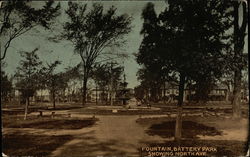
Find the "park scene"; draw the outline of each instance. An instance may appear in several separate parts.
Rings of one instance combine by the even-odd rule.
[[[249,152],[249,88],[248,65],[248,12],[247,1],[195,0],[136,1],[89,1],[85,0],[73,1],[36,1],[30,0],[24,1],[10,0],[0,2],[0,42],[1,64],[1,90],[2,156],[30,156],[109,157],[113,156],[120,157],[211,156],[247,156]]]

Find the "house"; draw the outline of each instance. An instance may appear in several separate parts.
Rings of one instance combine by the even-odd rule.
[[[215,87],[215,88],[211,90],[208,96],[208,99],[211,101],[229,101],[230,92],[227,87],[228,86],[222,85],[224,84],[220,84]],[[166,88],[161,88],[161,93],[160,97],[163,98],[167,99],[168,101],[172,101],[177,100],[178,94],[179,96],[179,91],[178,86],[172,84],[168,84],[164,87]],[[195,95],[195,91],[192,90],[188,88],[185,88],[184,91],[184,101],[187,101],[192,100],[194,95]]]

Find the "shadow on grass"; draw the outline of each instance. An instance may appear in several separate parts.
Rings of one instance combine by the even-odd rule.
[[[62,145],[68,141],[72,139],[72,136],[67,135],[59,136],[52,136],[38,135],[34,135],[20,134],[16,133],[14,134],[7,134],[3,136],[3,143],[2,150],[6,155],[11,156],[47,156],[58,147]]]
[[[93,126],[97,120],[97,119],[90,118],[86,119],[68,119],[64,118],[58,119],[44,118],[40,118],[30,117],[30,119],[24,120],[22,118],[12,117],[8,116],[10,117],[3,117],[3,127],[6,128],[28,128],[47,129],[81,129],[81,128]]]
[[[62,148],[61,146],[60,151],[53,155],[60,156],[64,156],[79,157],[106,156],[104,157],[119,156],[138,156],[139,151],[132,151],[131,153],[131,148],[133,148],[137,147],[136,145],[113,139],[108,139],[104,140],[96,139],[94,136],[94,132],[92,131],[87,133],[86,133],[79,136],[68,143],[66,143]]]
[[[127,156],[128,154],[129,153],[125,151],[120,149],[115,146],[119,142],[115,140],[108,140],[104,142],[99,141],[95,141],[95,139],[85,138],[83,139],[82,137],[83,140],[79,143],[69,146],[60,153],[63,155],[70,156],[79,156],[83,157],[96,156],[100,155],[101,156]]]
[[[182,124],[182,137],[185,138],[199,138],[196,136],[200,135],[207,136],[211,136],[222,135],[222,132],[217,130],[215,127],[206,126],[206,125],[191,121],[183,121]],[[166,121],[159,124],[153,124],[146,132],[150,135],[158,135],[164,138],[167,138],[174,137],[175,129],[175,121]]]

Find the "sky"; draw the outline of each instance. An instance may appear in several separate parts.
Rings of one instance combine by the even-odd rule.
[[[62,63],[57,70],[60,71],[65,70],[63,69],[70,66],[72,67],[76,65],[81,62],[80,56],[74,53],[74,48],[71,43],[66,41],[62,41],[58,43],[51,42],[47,40],[48,36],[52,36],[58,32],[58,31],[62,31],[62,27],[61,23],[67,18],[63,10],[67,8],[67,1],[60,1],[62,9],[62,14],[55,20],[59,23],[53,26],[54,29],[46,31],[40,27],[38,27],[14,40],[11,45],[6,56],[5,61],[7,64],[5,71],[10,74],[14,74],[20,60],[20,51],[31,51],[38,47],[39,49],[38,54],[41,59],[44,63],[51,63],[56,60],[62,61]],[[158,14],[164,10],[166,6],[165,1],[134,1],[125,0],[119,1],[87,1],[79,0],[78,2],[83,4],[87,3],[87,4],[90,9],[93,3],[97,2],[103,4],[106,9],[113,5],[117,8],[117,13],[118,15],[126,13],[133,18],[132,23],[132,31],[128,34],[126,36],[127,43],[120,48],[110,49],[106,49],[103,51],[113,51],[125,53],[129,55],[129,58],[123,60],[119,60],[120,64],[125,66],[126,81],[130,84],[128,84],[129,89],[139,85],[136,74],[139,68],[139,66],[136,62],[133,54],[138,52],[140,44],[142,40],[142,35],[139,34],[142,28],[143,21],[141,17],[142,10],[148,2],[152,2],[155,6],[156,13]],[[35,7],[40,7],[45,2],[39,1],[35,1],[31,3]],[[245,52],[248,52],[248,46],[246,41],[245,48]]]
[[[81,60],[79,55],[73,53],[74,48],[70,42],[64,41],[57,43],[49,42],[46,38],[52,34],[56,34],[57,31],[60,31],[61,27],[60,26],[56,27],[53,31],[46,31],[39,27],[21,36],[13,41],[11,46],[8,51],[5,61],[8,64],[5,68],[6,72],[10,74],[14,74],[20,60],[20,55],[19,51],[27,51],[29,52],[33,50],[37,47],[39,48],[38,54],[42,61],[49,63],[51,63],[55,60],[61,60],[62,64],[58,67],[60,71],[66,67],[77,65]],[[139,84],[136,74],[138,70],[139,66],[136,62],[133,54],[138,52],[139,47],[143,37],[139,34],[142,27],[143,21],[141,17],[142,10],[149,1],[98,1],[98,2],[103,4],[106,9],[113,5],[117,8],[117,14],[119,15],[125,13],[132,17],[132,29],[130,33],[125,36],[127,42],[120,48],[110,49],[106,49],[106,51],[117,51],[128,54],[129,58],[117,61],[125,67],[126,80],[129,84],[128,83],[128,87],[132,88]],[[155,9],[158,14],[165,9],[166,5],[165,1],[154,1]],[[63,10],[61,16],[56,19],[60,22],[67,18]],[[79,1],[79,3],[87,3],[88,7],[92,7],[92,3],[97,1]],[[67,9],[67,1],[60,1],[62,9]],[[44,2],[34,1],[32,5],[35,7],[39,7]]]

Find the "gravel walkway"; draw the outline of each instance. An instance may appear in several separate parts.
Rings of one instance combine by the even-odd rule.
[[[150,136],[145,133],[145,128],[135,122],[138,116],[97,116],[99,120],[95,126],[86,130],[82,129],[78,132],[84,131],[82,134],[77,134],[75,139],[67,143],[53,152],[52,155],[55,156],[73,156],[71,157],[80,156],[105,156],[107,155],[112,156],[116,155],[117,156],[138,156],[140,152],[140,147],[145,146],[145,142],[155,142],[159,143],[161,141],[163,142],[164,139],[158,136]]]

